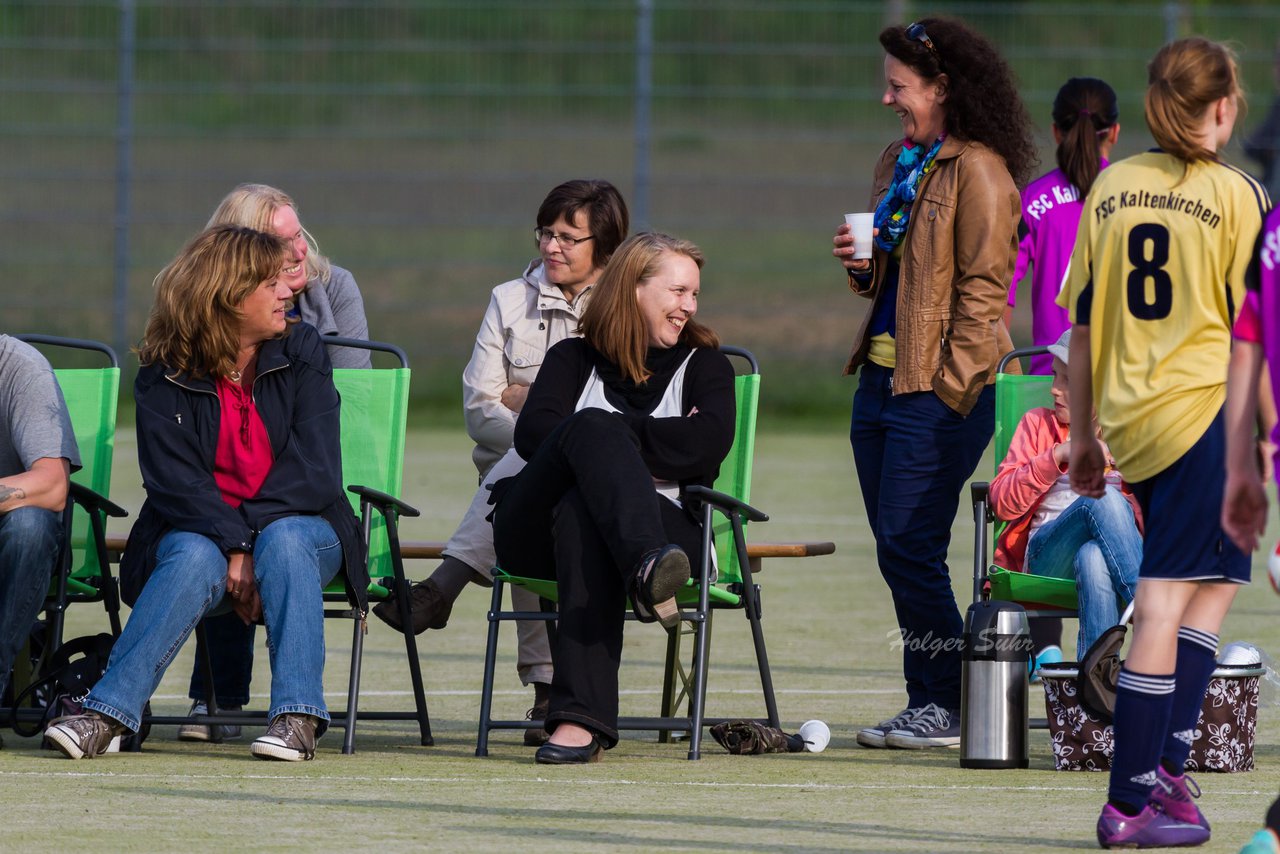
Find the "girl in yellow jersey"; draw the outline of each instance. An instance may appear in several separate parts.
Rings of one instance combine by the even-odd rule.
[[[1150,61],[1145,117],[1159,148],[1112,165],[1099,176],[1086,200],[1070,270],[1059,300],[1071,313],[1070,387],[1072,427],[1069,467],[1073,489],[1084,496],[1102,497],[1107,459],[1088,418],[1094,408],[1117,465],[1131,481],[1147,524],[1135,608],[1132,648],[1120,674],[1114,721],[1116,743],[1107,802],[1096,827],[1102,847],[1198,845],[1209,839],[1209,825],[1195,805],[1183,771],[1207,683],[1214,667],[1219,628],[1239,585],[1249,581],[1250,560],[1223,533],[1219,522],[1224,478],[1224,401],[1232,322],[1244,297],[1244,275],[1266,205],[1266,191],[1245,173],[1223,162],[1217,154],[1230,138],[1242,101],[1235,59],[1226,47],[1200,37],[1169,43]]]

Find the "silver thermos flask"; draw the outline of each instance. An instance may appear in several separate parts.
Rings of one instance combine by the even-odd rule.
[[[1003,601],[979,601],[970,606],[965,618],[962,678],[960,764],[962,768],[991,769],[1028,767],[1028,666],[1031,653],[1031,642],[1027,615],[1020,605]]]

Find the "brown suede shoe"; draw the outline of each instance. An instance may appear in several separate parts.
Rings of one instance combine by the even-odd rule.
[[[430,577],[411,586],[409,608],[411,616],[413,633],[417,635],[428,629],[442,629],[446,627],[453,603]],[[376,605],[372,610],[373,614],[397,631],[404,632],[397,598],[393,596]]]

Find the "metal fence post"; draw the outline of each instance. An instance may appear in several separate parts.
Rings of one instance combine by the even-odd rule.
[[[133,84],[136,41],[136,0],[120,0],[120,18],[117,90],[117,115],[115,131],[116,148],[114,234],[113,344],[118,353],[127,353],[129,337],[127,333],[128,311],[129,238],[131,202],[131,145],[133,133]]]
[[[1180,0],[1169,0],[1164,6],[1165,43],[1172,42],[1179,38],[1181,31],[1181,24],[1185,11]]]
[[[631,209],[637,230],[649,225],[649,202],[651,122],[653,40],[653,0],[637,0],[636,37],[635,125],[634,186]]]

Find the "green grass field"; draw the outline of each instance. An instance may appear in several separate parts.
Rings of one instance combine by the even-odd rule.
[[[959,769],[957,751],[872,751],[855,745],[856,729],[896,712],[903,701],[898,657],[888,644],[894,625],[888,593],[876,570],[842,422],[808,433],[761,433],[753,500],[775,520],[751,528],[752,540],[830,539],[838,543],[835,556],[767,564],[762,578],[765,625],[784,724],[820,717],[833,728],[832,744],[823,754],[730,757],[708,738],[704,760],[691,764],[680,744],[658,744],[652,733],[631,733],[598,765],[576,768],[537,767],[516,733],[495,733],[487,759],[473,757],[488,593],[475,587],[460,600],[448,628],[419,637],[437,746],[420,748],[411,722],[362,725],[355,756],[341,756],[339,730],[325,737],[314,763],[259,763],[248,754],[248,739],[216,747],[178,743],[172,727],[156,727],[142,753],[71,763],[7,732],[0,756],[0,791],[5,813],[0,850],[36,848],[159,851],[206,849],[557,850],[1036,852],[1094,848],[1093,827],[1107,782],[1103,774],[1053,772],[1047,733],[1033,730],[1030,770],[975,771]],[[1207,851],[1235,852],[1253,832],[1280,785],[1280,727],[1265,685],[1253,773],[1201,776],[1202,806],[1215,828]],[[406,520],[406,538],[443,538],[450,532],[469,496],[474,477],[460,430],[411,433],[404,497],[423,510],[423,518]],[[708,697],[709,713],[747,716],[761,713],[746,621],[727,613],[717,621]],[[410,707],[400,636],[371,619],[365,658],[364,708]],[[663,635],[653,626],[629,625],[623,672],[623,713],[652,713],[658,705]],[[1247,639],[1269,650],[1280,645],[1279,603],[1264,581],[1244,590],[1223,631],[1223,641]],[[514,642],[509,632],[499,667],[496,712],[517,716],[532,703],[514,675]],[[955,526],[951,558],[958,600],[968,601],[972,525],[963,506]],[[140,504],[130,432],[120,434],[113,498],[134,511]],[[331,706],[342,704],[348,628],[330,622],[327,684]],[[185,712],[189,647],[167,673],[155,700],[156,711]],[[72,608],[70,635],[99,630],[106,622],[94,606]],[[254,693],[264,698],[269,686],[267,657],[260,642]],[[425,576],[428,566],[412,566],[413,577]],[[1033,685],[1033,713],[1043,701]]]

